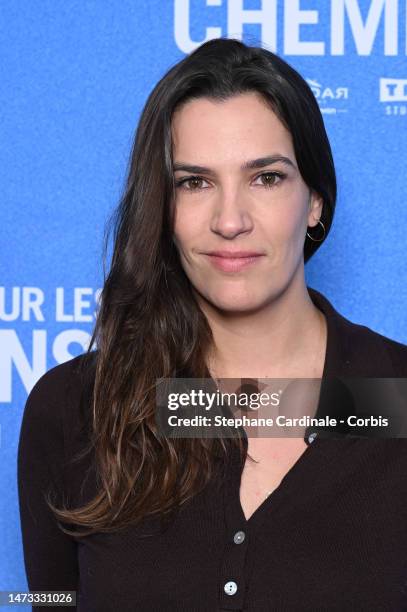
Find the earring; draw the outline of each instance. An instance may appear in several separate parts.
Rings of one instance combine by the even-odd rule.
[[[317,242],[321,242],[324,240],[325,236],[325,227],[322,221],[318,219],[318,223],[321,224],[321,225],[323,229],[323,234],[322,238],[318,238],[318,239],[311,236],[307,231],[306,235],[313,241]]]

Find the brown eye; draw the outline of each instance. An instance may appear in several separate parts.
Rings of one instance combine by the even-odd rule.
[[[179,187],[188,191],[198,191],[203,188],[202,187],[202,183],[205,182],[203,178],[197,176],[195,177],[190,177],[179,180],[176,184],[176,187]]]
[[[268,188],[271,188],[275,186],[285,178],[285,175],[275,172],[265,172],[267,173],[263,173],[256,178],[261,180],[264,186]]]
[[[185,182],[189,183],[190,186],[193,190],[196,186],[198,188],[202,186],[202,179],[198,178],[192,178]]]

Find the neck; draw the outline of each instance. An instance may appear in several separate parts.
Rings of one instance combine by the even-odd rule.
[[[205,301],[201,306],[210,324],[214,339],[214,345],[208,357],[208,366],[212,376],[217,378],[322,377],[327,332],[325,316],[313,303],[309,295],[303,277],[301,282],[294,282],[259,311],[246,313],[228,313],[217,309]]]

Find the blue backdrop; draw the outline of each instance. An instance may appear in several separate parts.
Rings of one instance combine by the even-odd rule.
[[[2,1],[0,24],[1,69],[1,195],[0,362],[1,535],[0,590],[26,590],[18,512],[16,477],[16,456],[22,413],[28,392],[44,371],[84,351],[92,329],[95,305],[102,280],[101,251],[104,223],[120,196],[134,130],[148,94],[165,71],[206,39],[227,35],[265,46],[283,56],[308,80],[321,107],[334,154],[339,186],[336,216],[328,239],[306,267],[307,284],[322,291],[344,316],[407,344],[406,162],[407,152],[407,0],[184,0],[114,1],[78,0],[28,2]]]

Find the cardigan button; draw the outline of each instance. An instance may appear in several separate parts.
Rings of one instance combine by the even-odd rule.
[[[224,590],[227,595],[234,595],[237,591],[237,586],[236,582],[232,581],[228,581],[224,586]]]
[[[234,538],[234,543],[239,544],[243,542],[245,538],[245,532],[243,531],[239,531],[235,533]]]

